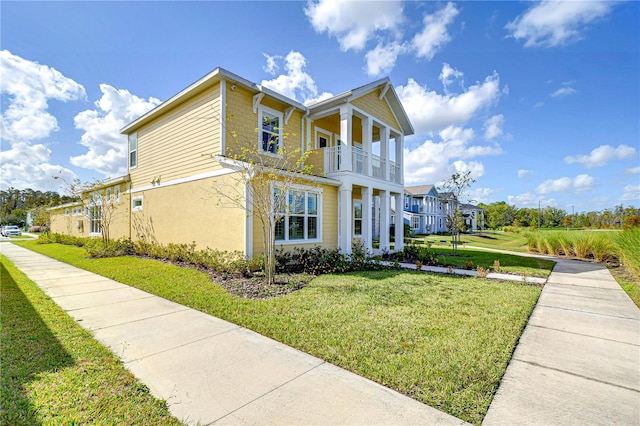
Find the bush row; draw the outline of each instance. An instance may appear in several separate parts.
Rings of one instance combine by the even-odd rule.
[[[308,249],[298,248],[288,251],[280,249],[276,252],[276,272],[295,273],[307,273],[315,275],[319,275],[331,273],[341,273],[353,271],[372,270],[378,270],[388,268],[382,263],[380,258],[371,256],[364,251],[360,245],[354,245],[353,249],[351,254],[342,253],[337,249],[326,249],[318,246]]]

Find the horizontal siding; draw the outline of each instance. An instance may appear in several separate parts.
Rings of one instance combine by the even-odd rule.
[[[352,104],[357,107],[372,115],[384,123],[393,127],[398,130],[401,130],[401,127],[393,114],[388,104],[384,99],[380,100],[378,97],[378,91],[374,91],[370,93],[354,100]]]
[[[220,101],[218,84],[211,89],[198,95],[184,104],[163,115],[138,131],[138,167],[130,171],[134,186],[142,186],[151,181],[154,177],[161,176],[161,180],[165,182],[218,169],[219,165],[209,156],[220,154]]]

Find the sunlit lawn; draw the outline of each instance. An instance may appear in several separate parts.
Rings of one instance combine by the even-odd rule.
[[[412,272],[384,271],[320,276],[303,289],[285,296],[264,300],[246,300],[229,294],[223,287],[212,282],[207,274],[155,261],[130,257],[87,260],[83,249],[53,244],[20,243],[25,246],[53,257],[246,327],[357,373],[467,421],[478,424],[482,421],[519,337],[540,294],[540,287]]]

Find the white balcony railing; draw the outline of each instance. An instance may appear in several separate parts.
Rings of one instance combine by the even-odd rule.
[[[397,183],[402,183],[402,171],[399,165],[392,161],[388,161],[389,165],[388,178],[386,175],[386,168],[387,160],[375,154],[368,154],[358,147],[351,147],[351,171],[355,173]],[[341,153],[342,146],[324,148],[324,169],[326,173],[332,173],[347,170],[344,163],[344,159]]]

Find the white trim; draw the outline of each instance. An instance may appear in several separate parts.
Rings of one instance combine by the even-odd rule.
[[[283,134],[284,124],[284,116],[282,112],[263,105],[259,105],[257,114],[258,118],[258,153],[261,154],[274,155],[279,157],[278,152],[284,145],[284,138]],[[277,132],[278,141],[275,152],[271,152],[267,149],[265,150],[263,146],[263,132],[266,132],[263,128],[263,116],[264,112],[278,119],[279,125],[278,123]]]
[[[144,197],[143,195],[139,195],[131,198],[131,210],[132,212],[143,211],[144,207]],[[136,201],[141,201],[140,206],[135,206]]]
[[[353,199],[352,202],[352,238],[356,237],[361,239],[363,235],[364,217],[364,205],[362,199]],[[357,203],[360,204],[361,213],[361,217],[357,218],[355,215],[356,210],[355,207]],[[361,222],[360,233],[358,234],[356,233],[355,220],[360,220]]]
[[[313,144],[314,148],[312,149],[320,149],[319,142],[319,133],[321,133],[329,137],[327,139],[327,147],[330,147],[332,142],[333,134],[333,133],[322,128],[316,126],[314,132],[314,139]]]
[[[128,135],[127,146],[128,157],[127,158],[128,164],[128,168],[129,170],[134,169],[136,169],[139,163],[139,149],[138,132],[134,132]],[[131,137],[135,137],[136,142],[135,155],[136,160],[134,166],[131,165],[131,155],[133,151],[131,149]]]
[[[252,215],[253,201],[252,192],[249,188],[249,186],[245,184],[245,224],[244,228],[245,236],[244,248],[245,256],[249,258],[253,256],[253,213]]]
[[[284,125],[288,125],[288,122],[291,116],[295,109],[295,107],[290,107],[286,109],[284,113]]]
[[[226,146],[226,100],[227,96],[226,91],[226,80],[221,78],[220,85],[220,95],[219,99],[220,103],[220,115],[219,119],[220,123],[220,131],[219,129],[220,137],[220,142],[219,140],[220,148],[220,154],[225,156]]]
[[[366,117],[368,117],[371,121],[373,127],[374,125],[379,128],[383,127],[387,127],[391,132],[398,134],[402,134],[403,132],[382,121],[376,117],[365,111],[355,106],[350,105],[353,113],[359,113],[353,115],[359,115]],[[396,118],[396,122],[397,120],[399,125],[400,123]]]
[[[264,93],[259,93],[253,96],[253,113],[257,113],[262,99],[265,95]]]
[[[317,217],[316,228],[316,238],[295,239],[289,240],[288,235],[287,222],[286,217],[293,216],[301,216],[294,214],[285,214],[285,239],[281,240],[275,240],[275,245],[289,245],[312,244],[319,244],[323,242],[323,222],[324,218],[323,203],[323,196],[324,188],[298,184],[291,184],[287,190],[288,191],[292,190],[305,192],[305,212],[304,217],[308,219],[309,215],[307,211],[308,207],[306,193],[313,193],[317,195],[317,214],[310,217]],[[278,187],[277,182],[272,181],[270,184],[270,189],[272,195],[277,187]],[[305,236],[307,233],[307,229],[305,226],[304,232]]]
[[[132,188],[127,192],[131,194],[152,189],[171,186],[184,183],[215,177],[233,173],[237,171],[232,169],[227,168],[223,168],[212,172],[208,172],[183,178],[177,179],[170,181],[154,185],[148,185],[134,189]]]
[[[381,99],[384,98],[388,90],[391,86],[391,82],[389,80],[381,90],[381,92],[379,96],[379,100],[383,100]]]

